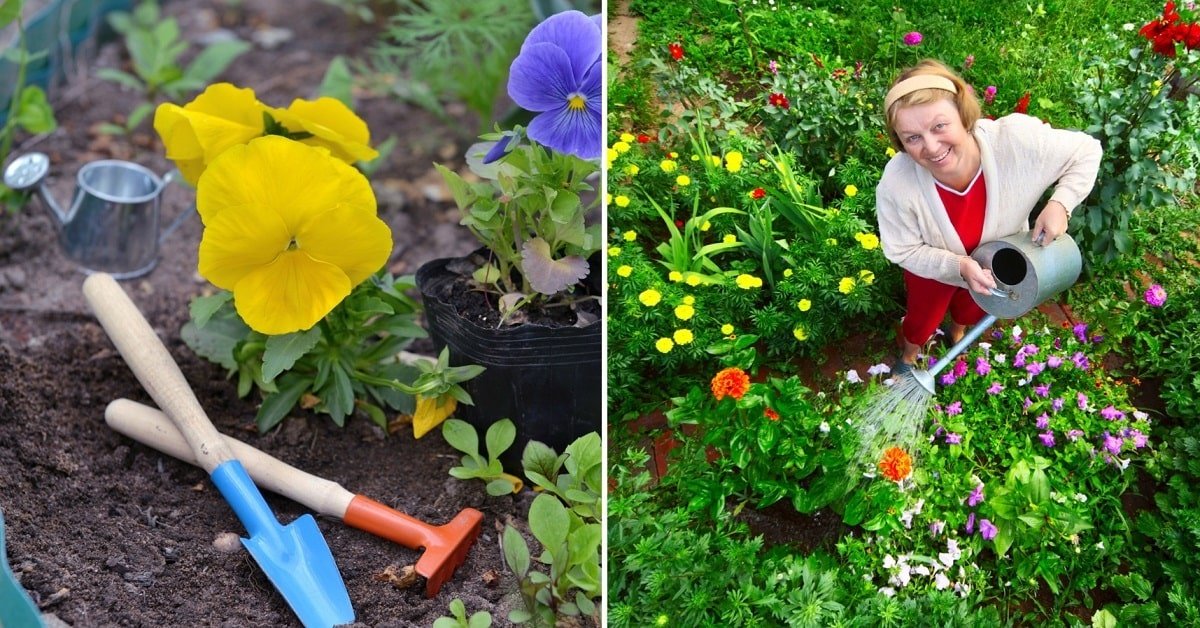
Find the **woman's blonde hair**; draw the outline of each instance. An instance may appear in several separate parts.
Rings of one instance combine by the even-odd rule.
[[[952,100],[956,105],[964,128],[969,132],[973,131],[975,124],[981,116],[981,108],[977,98],[972,90],[961,77],[941,62],[931,59],[925,59],[916,65],[902,71],[893,83],[892,88],[905,80],[916,76],[927,75],[942,77],[952,82],[956,89],[955,93],[935,88],[918,89],[897,98],[885,112],[885,125],[891,145],[898,151],[903,151],[903,145],[894,128],[896,115],[900,109],[929,103],[943,99]]]

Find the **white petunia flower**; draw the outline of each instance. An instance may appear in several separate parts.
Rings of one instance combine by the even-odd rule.
[[[846,374],[846,379],[848,382],[853,384],[862,383],[863,381],[855,369],[850,369]]]

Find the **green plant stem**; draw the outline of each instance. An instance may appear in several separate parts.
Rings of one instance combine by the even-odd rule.
[[[18,11],[16,19],[18,38],[17,48],[19,56],[17,75],[4,127],[0,134],[2,141],[0,145],[0,160],[7,158],[12,147],[13,138],[20,107],[20,101],[26,78],[27,62],[28,62],[25,44],[25,33],[21,16]]]

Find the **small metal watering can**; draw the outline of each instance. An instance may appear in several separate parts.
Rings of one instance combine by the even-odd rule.
[[[970,256],[984,268],[991,270],[997,285],[988,296],[971,291],[971,296],[988,315],[975,325],[929,370],[912,370],[912,375],[926,391],[933,395],[936,375],[952,363],[952,359],[977,340],[982,333],[999,319],[1011,319],[1019,317],[1073,285],[1082,271],[1082,260],[1079,247],[1070,236],[1065,234],[1048,244],[1030,241],[1028,232],[1022,232],[979,245]]]
[[[87,273],[105,272],[117,279],[129,279],[147,274],[157,265],[159,244],[192,213],[190,209],[181,213],[160,235],[160,198],[165,187],[180,177],[175,170],[161,178],[145,167],[128,161],[106,160],[89,162],[78,171],[76,190],[70,207],[64,210],[47,191],[43,181],[49,172],[49,158],[43,153],[29,153],[12,161],[4,171],[4,182],[9,188],[20,191],[36,188],[43,203],[59,222],[60,243],[67,255]]]

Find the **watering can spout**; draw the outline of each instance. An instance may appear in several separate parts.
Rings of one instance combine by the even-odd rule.
[[[57,220],[60,228],[70,222],[73,213],[77,203],[65,211],[57,202],[42,183],[49,172],[50,164],[48,155],[36,152],[23,155],[13,160],[5,170],[4,175],[4,182],[6,186],[16,191],[23,191],[35,189],[43,204]]]

